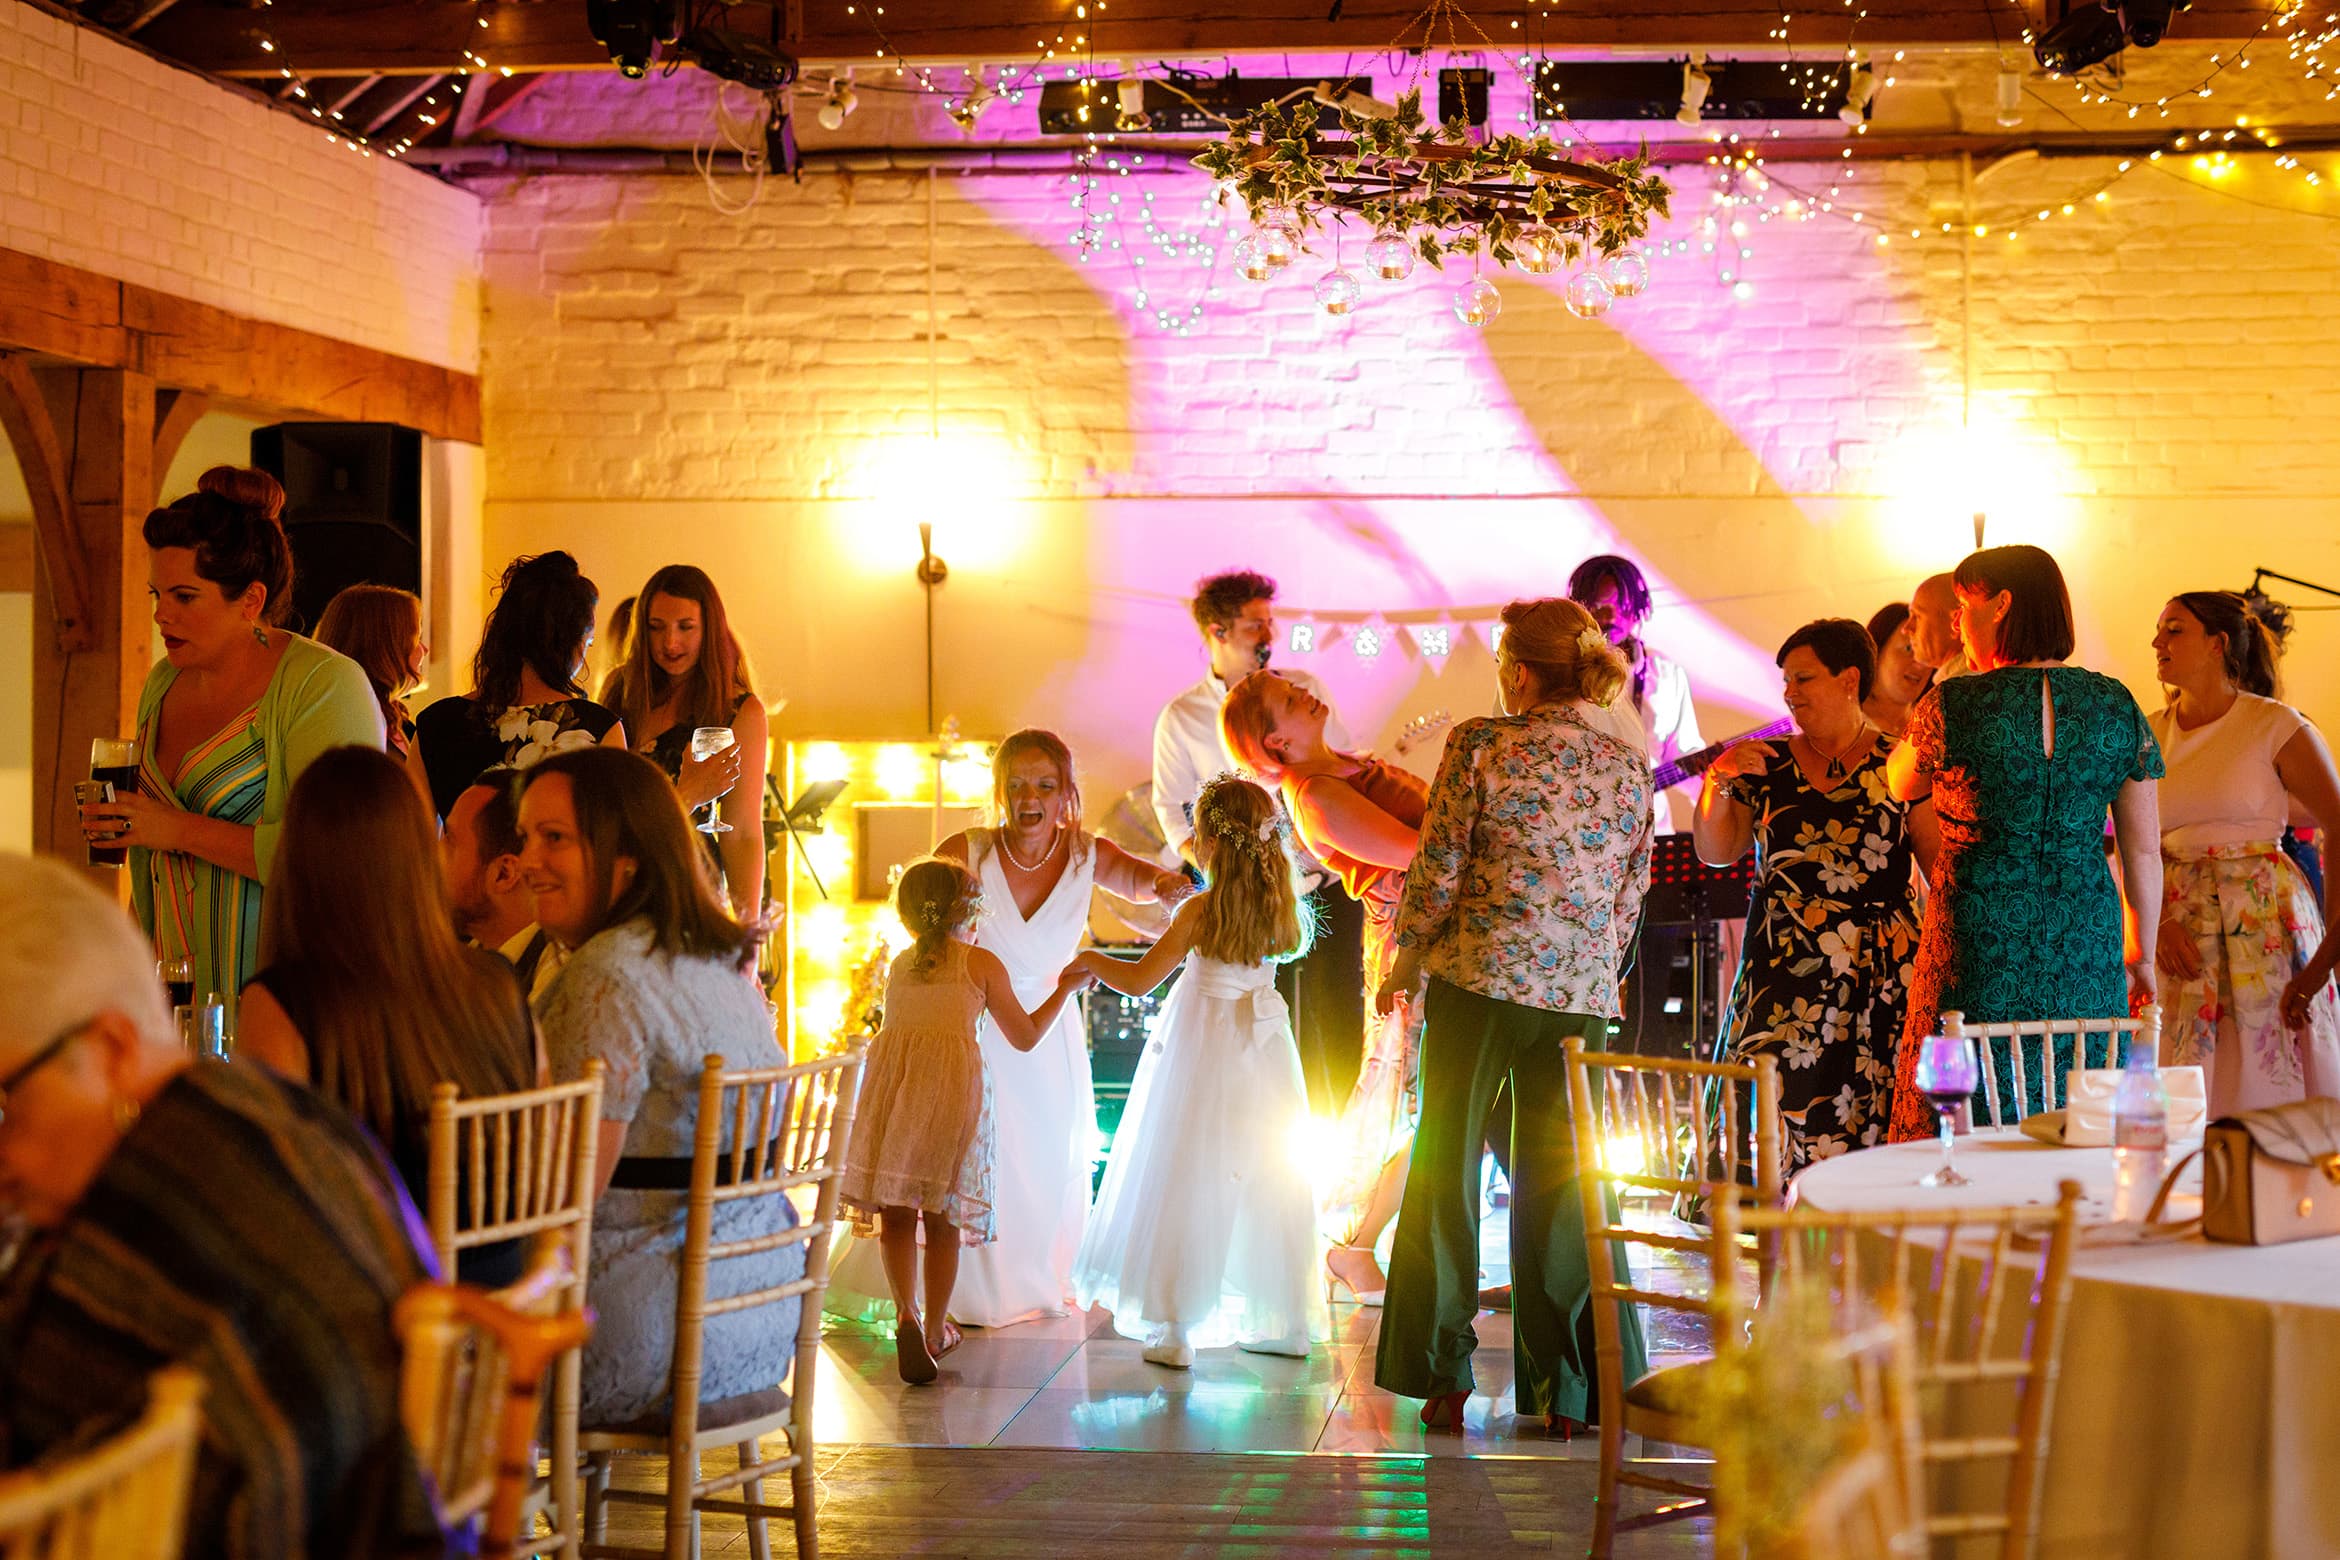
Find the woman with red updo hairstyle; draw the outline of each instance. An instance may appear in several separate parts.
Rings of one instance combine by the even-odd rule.
[[[149,552],[149,590],[165,653],[146,681],[136,712],[138,790],[80,810],[84,834],[94,843],[128,846],[134,909],[163,958],[192,960],[194,992],[233,998],[257,968],[261,906],[293,784],[316,756],[337,745],[383,746],[383,719],[364,672],[348,657],[276,626],[290,608],[293,559],[280,523],[283,491],[264,471],[222,467],[204,473],[196,491],[148,514],[142,529]]]

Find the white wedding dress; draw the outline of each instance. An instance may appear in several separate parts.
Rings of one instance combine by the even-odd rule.
[[[1326,1337],[1314,1204],[1301,1130],[1309,1112],[1287,1006],[1274,988],[1274,965],[1238,966],[1191,955],[1149,1033],[1075,1269],[1076,1298],[1111,1309],[1118,1333],[1151,1343],[1167,1328],[1179,1328],[1192,1346]]]
[[[994,1327],[1064,1312],[1070,1302],[1072,1269],[1087,1214],[1097,1128],[1091,1063],[1080,1004],[1068,1001],[1054,1026],[1029,1053],[1013,1049],[986,1018],[978,1042],[991,1077],[996,1127],[995,1242],[965,1251],[949,1314],[961,1324]],[[1095,849],[1079,849],[1048,896],[1028,919],[1021,915],[988,831],[971,832],[968,843],[985,901],[976,944],[999,956],[1011,976],[1017,998],[1029,1010],[1043,1003],[1085,940],[1094,886]]]

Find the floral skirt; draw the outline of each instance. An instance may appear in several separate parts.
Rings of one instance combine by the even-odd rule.
[[[2183,982],[2161,975],[2164,1058],[2204,1068],[2210,1114],[2214,1116],[2340,1093],[2340,996],[2329,981],[2311,1003],[2306,1030],[2295,1034],[2282,1022],[2280,999],[2285,985],[2310,957],[2325,934],[2322,916],[2302,872],[2272,842],[2165,854],[2164,924],[2174,920],[2193,941],[2203,965],[2200,976]]]

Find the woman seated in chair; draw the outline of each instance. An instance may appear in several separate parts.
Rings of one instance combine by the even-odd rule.
[[[467,1099],[526,1090],[539,1071],[533,1023],[513,969],[492,952],[464,947],[454,931],[427,804],[399,761],[371,748],[343,747],[321,754],[302,775],[288,802],[276,876],[263,908],[261,969],[246,988],[239,1009],[237,1051],[334,1099],[376,1136],[417,1203],[427,1206],[429,1108],[435,1085],[452,1081]],[[457,1278],[493,1289],[518,1281],[526,1262],[525,1242],[503,1241],[462,1252]]]
[[[652,761],[620,748],[598,747],[557,754],[527,772],[520,801],[523,874],[536,899],[539,923],[571,956],[539,1001],[539,1022],[556,1079],[573,1079],[593,1057],[608,1068],[597,1166],[605,1187],[595,1214],[588,1296],[599,1320],[584,1360],[582,1414],[587,1427],[614,1427],[663,1410],[667,1403],[699,1081],[708,1054],[737,1069],[783,1065],[773,1016],[752,976],[757,935],[725,912],[674,788]],[[798,1301],[708,1321],[699,1396],[702,1404],[782,1385],[794,1353]],[[802,1275],[803,1247],[793,1245],[717,1269],[708,1298],[763,1288]],[[782,1197],[719,1204],[711,1238],[723,1242],[787,1229],[795,1217]]]
[[[186,1555],[373,1557],[444,1553],[443,1535],[399,1419],[399,1350],[391,1315],[400,1294],[430,1275],[413,1242],[413,1214],[374,1149],[338,1107],[261,1069],[194,1061],[173,1029],[150,946],[123,911],[60,862],[0,853],[0,1469],[13,1469],[111,1432],[140,1413],[151,1372],[181,1362],[202,1375],[204,1426],[188,1511]]]

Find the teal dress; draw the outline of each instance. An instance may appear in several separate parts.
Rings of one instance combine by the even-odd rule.
[[[2009,668],[1953,679],[1931,690],[1914,706],[1905,736],[1931,780],[1941,840],[1899,1054],[1891,1136],[1895,1141],[1927,1137],[1935,1130],[1933,1109],[1914,1083],[1919,1047],[1945,1011],[1960,1011],[1971,1022],[2121,1017],[2129,1012],[2121,904],[2106,855],[2108,811],[2124,784],[2161,777],[2164,761],[2143,713],[2121,682],[2083,668]],[[2044,749],[2042,683],[2055,703],[2054,756]],[[2072,1066],[2069,1038],[2056,1042],[2055,1070]],[[2047,1078],[2035,1051],[2026,1061],[2027,1083]],[[2011,1068],[1999,1066],[2001,1099],[2012,1098]],[[2045,1108],[2035,1085],[2024,1112]]]

